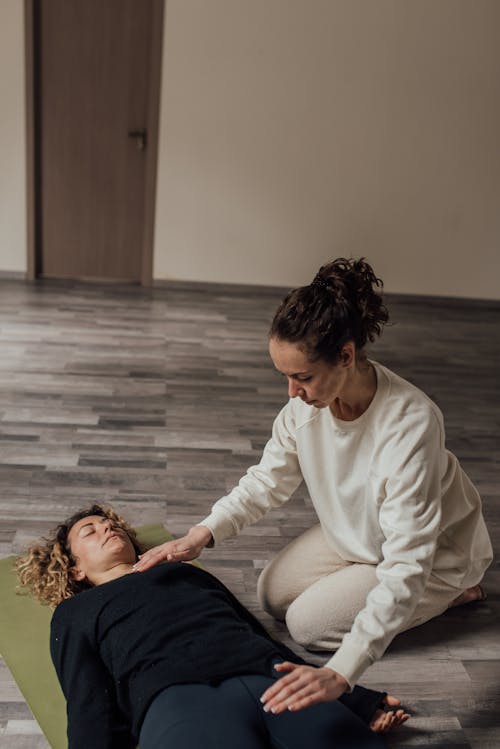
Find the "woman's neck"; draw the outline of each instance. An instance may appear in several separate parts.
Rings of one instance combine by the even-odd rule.
[[[369,407],[375,395],[377,388],[377,379],[375,370],[372,364],[366,358],[360,362],[356,362],[352,375],[347,383],[341,396],[337,397],[330,405],[330,409],[335,418],[346,421],[353,421],[361,416]]]
[[[91,581],[94,585],[100,585],[121,577],[131,573],[134,571],[132,563],[120,563],[95,576],[95,580]]]

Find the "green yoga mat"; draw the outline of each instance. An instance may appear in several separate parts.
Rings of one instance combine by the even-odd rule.
[[[49,607],[41,605],[29,596],[15,594],[17,579],[13,568],[14,556],[0,560],[0,652],[44,733],[52,749],[67,749],[66,724],[66,706],[49,653],[49,630],[52,611]],[[138,539],[149,549],[174,537],[159,524],[137,527]]]

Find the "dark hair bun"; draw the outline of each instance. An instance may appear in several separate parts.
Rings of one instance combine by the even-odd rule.
[[[359,350],[363,349],[368,340],[372,342],[380,335],[389,315],[382,299],[383,282],[374,274],[373,269],[364,258],[358,260],[339,258],[320,268],[310,285],[293,290],[282,302],[271,325],[270,335],[287,341],[303,343],[311,359],[322,358],[331,361],[337,361],[344,344],[351,339]]]

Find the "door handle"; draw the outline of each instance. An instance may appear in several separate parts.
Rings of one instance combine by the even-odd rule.
[[[145,150],[147,143],[147,129],[139,129],[137,130],[130,130],[128,133],[128,137],[136,139],[136,144],[139,151]]]

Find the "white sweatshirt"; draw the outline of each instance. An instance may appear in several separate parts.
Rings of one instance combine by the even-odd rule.
[[[358,615],[338,650],[326,665],[343,675],[352,687],[369,665],[381,657],[393,638],[409,619],[422,595],[430,573],[462,590],[478,583],[492,559],[492,548],[482,515],[480,497],[454,456],[445,449],[443,418],[439,408],[420,390],[378,363],[373,362],[377,376],[377,391],[367,410],[353,422],[334,418],[329,408],[318,409],[295,398],[290,400],[277,417],[260,463],[252,467],[233,490],[214,504],[211,514],[199,524],[210,528],[216,544],[239,533],[245,525],[254,523],[272,508],[284,504],[304,478],[327,541],[346,561],[375,564],[378,583],[368,596],[365,607]]]

